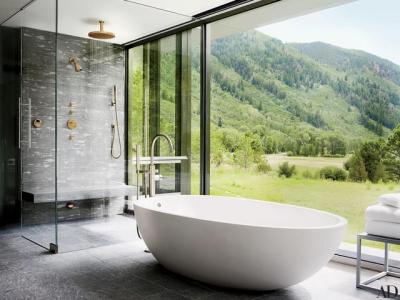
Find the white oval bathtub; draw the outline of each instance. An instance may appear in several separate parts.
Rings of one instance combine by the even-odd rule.
[[[170,270],[191,278],[214,285],[235,288],[258,290],[269,290],[287,287],[302,281],[316,272],[330,260],[340,244],[347,222],[344,218],[325,212],[296,206],[230,197],[172,195],[174,196],[162,196],[136,201],[134,205],[135,214],[141,235],[150,251],[163,266]]]

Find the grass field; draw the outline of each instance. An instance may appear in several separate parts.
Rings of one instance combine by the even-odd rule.
[[[272,154],[270,155],[266,155],[267,160],[273,169],[277,169],[280,164],[286,161],[290,164],[294,164],[299,169],[307,169],[318,170],[324,167],[329,166],[333,166],[337,167],[342,168],[344,163],[349,157],[340,157],[336,158],[324,157],[305,157],[287,156],[284,154]]]
[[[280,178],[277,174],[276,170],[279,164],[286,161],[297,166],[299,170],[317,170],[325,166],[334,166],[341,167],[345,158],[337,158],[287,157],[283,155],[268,155],[268,159],[273,170],[266,174],[261,174],[251,169],[246,170],[230,165],[223,165],[219,167],[211,166],[211,194],[233,196],[293,204],[328,211],[345,217],[349,222],[344,242],[356,243],[356,234],[364,230],[364,214],[366,207],[377,202],[377,197],[382,194],[398,190],[400,186],[390,183],[383,183],[373,184],[369,183],[339,182],[317,179],[305,179],[299,173],[292,178]]]

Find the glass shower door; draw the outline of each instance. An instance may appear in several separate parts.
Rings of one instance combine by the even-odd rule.
[[[21,162],[20,175],[21,222],[22,236],[48,250],[57,252],[56,204],[57,206],[56,179],[56,113],[56,17],[57,13],[56,8],[57,1],[49,0],[38,0],[33,2],[13,18],[8,21],[6,25],[12,27],[20,28],[21,48],[21,89],[19,103],[19,141]]]

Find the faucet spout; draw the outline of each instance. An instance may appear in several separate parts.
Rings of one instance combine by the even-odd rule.
[[[149,192],[150,197],[154,197],[156,193],[155,192],[155,173],[154,154],[156,142],[162,137],[167,140],[170,147],[171,152],[175,151],[174,150],[174,147],[172,141],[170,137],[164,134],[157,134],[153,139],[151,145],[150,167],[150,194]]]
[[[155,147],[157,140],[163,137],[167,140],[170,147],[171,152],[175,151],[174,150],[174,147],[172,141],[170,137],[164,134],[158,134],[153,138],[151,146],[151,152],[150,163],[153,164],[154,164],[154,155]]]

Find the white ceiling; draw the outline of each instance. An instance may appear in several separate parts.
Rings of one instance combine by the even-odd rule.
[[[58,0],[58,29],[59,33],[83,37],[87,37],[88,32],[98,30],[98,20],[105,20],[105,30],[114,32],[116,36],[112,41],[114,43],[122,44],[169,27],[177,25],[191,20],[192,15],[208,10],[231,1],[232,0],[167,0],[131,0],[137,2],[143,2],[146,6],[135,3],[122,0]],[[50,31],[55,31],[56,20],[55,15],[55,0],[36,0],[22,12],[3,25],[17,27],[21,26]],[[0,11],[3,11],[3,2],[9,4],[13,2],[12,0],[0,0]],[[148,6],[153,6],[161,8],[157,9]],[[17,3],[23,0],[13,0]]]
[[[175,12],[189,16],[192,16],[211,9],[233,1],[234,0],[163,0],[131,0],[134,2],[152,6],[171,11]]]
[[[2,23],[9,17],[16,12],[27,3],[30,1],[28,0],[0,0],[0,24]]]
[[[105,20],[105,30],[114,32],[117,36],[110,42],[122,44],[144,36],[191,20],[190,16],[230,2],[230,0],[133,0],[129,2],[122,0],[58,0],[58,31],[63,34],[83,37],[87,37],[88,32],[98,30],[98,20]],[[326,8],[335,6],[356,0],[283,0],[276,3],[213,23],[211,32],[213,39],[236,32],[256,28]],[[22,26],[55,32],[56,25],[55,0],[35,0],[30,6],[10,20],[5,25],[18,27]],[[0,0],[0,10],[3,14],[3,6],[15,11],[16,3],[22,5],[30,0]],[[155,6],[161,9],[156,9],[148,6]],[[145,6],[134,2],[143,3]]]
[[[211,38],[215,39],[235,33],[257,28],[286,20],[292,18],[312,13],[321,10],[352,2],[358,0],[283,0],[278,2],[228,18],[223,19],[212,24],[211,29]]]

